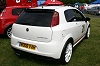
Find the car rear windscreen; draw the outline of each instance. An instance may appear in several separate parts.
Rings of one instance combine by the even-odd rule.
[[[37,26],[50,27],[52,19],[52,18],[54,11],[54,10],[40,9],[25,9],[23,12],[16,21],[17,24],[28,25],[33,26]]]

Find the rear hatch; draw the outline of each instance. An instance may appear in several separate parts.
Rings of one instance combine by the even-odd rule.
[[[24,11],[19,17],[16,21],[16,22],[13,26],[13,27],[12,31],[14,36],[21,38],[30,40],[43,42],[47,42],[51,41],[53,32],[51,27],[52,19],[52,18],[54,14],[54,10],[40,9],[28,9],[24,10]],[[54,25],[56,24],[54,23],[53,23]]]

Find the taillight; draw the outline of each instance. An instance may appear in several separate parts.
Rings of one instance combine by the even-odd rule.
[[[58,12],[54,12],[52,19],[51,26],[51,27],[55,27],[53,26],[59,25],[59,13]]]

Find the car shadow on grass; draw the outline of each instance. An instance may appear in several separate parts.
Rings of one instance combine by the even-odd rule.
[[[85,38],[78,43],[78,44],[73,47],[73,53],[76,51],[77,47],[78,47],[82,44],[84,40],[87,40]]]
[[[16,55],[21,59],[28,60],[29,62],[33,62],[34,65],[34,63],[38,65],[36,66],[41,66],[39,65],[44,66],[60,66],[61,64],[59,60],[57,60],[45,57],[35,55],[31,54],[25,54],[27,55],[23,54],[19,54],[21,55]]]
[[[8,38],[4,35],[0,34],[0,38]]]

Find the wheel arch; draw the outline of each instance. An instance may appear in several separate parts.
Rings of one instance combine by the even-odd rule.
[[[71,37],[69,38],[68,39],[64,45],[61,53],[60,59],[59,59],[62,64],[65,64],[69,62],[71,58],[69,60],[65,61],[65,55],[64,54],[66,50],[67,45],[70,43],[72,43],[72,49],[73,47],[73,38]]]
[[[10,26],[11,28],[13,24],[10,24],[5,28],[4,33],[6,33],[6,31]]]
[[[88,34],[88,30],[90,27],[90,23],[87,28],[86,33],[84,38],[87,39],[90,37],[86,34]]]
[[[60,57],[61,59],[62,54],[66,47],[69,41],[70,42],[71,42],[73,46],[74,42],[74,41],[72,37],[69,37],[66,41],[62,49],[62,51]]]
[[[90,27],[90,24],[87,26]]]
[[[67,39],[63,47],[63,49],[67,46],[68,42],[71,42],[73,44],[74,41],[72,37],[71,37]]]
[[[90,24],[88,24],[87,26],[86,33],[87,31],[90,26]]]
[[[7,34],[7,30],[10,26],[11,28],[13,24],[9,24],[5,29],[4,31],[4,35],[7,37],[8,37]]]

